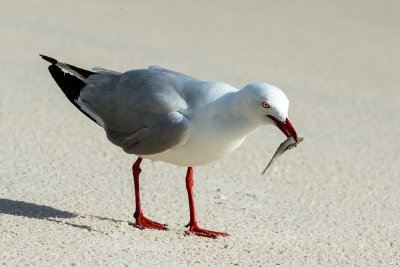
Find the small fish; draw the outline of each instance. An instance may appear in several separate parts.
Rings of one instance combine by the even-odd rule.
[[[293,137],[290,137],[283,142],[282,142],[271,159],[269,163],[266,167],[261,174],[262,175],[264,175],[268,169],[275,161],[278,158],[285,152],[290,149],[297,146],[298,143],[302,142],[304,138],[303,137],[299,137],[297,143]]]

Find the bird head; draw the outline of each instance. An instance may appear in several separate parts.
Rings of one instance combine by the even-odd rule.
[[[252,116],[252,119],[256,120],[261,124],[272,124],[276,126],[288,137],[293,137],[298,143],[298,136],[288,117],[289,100],[283,91],[272,85],[264,83],[252,83],[245,86],[240,92],[248,102],[246,106],[250,107]],[[253,114],[257,114],[255,118]]]

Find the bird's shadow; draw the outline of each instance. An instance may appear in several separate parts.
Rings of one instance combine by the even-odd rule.
[[[74,213],[66,211],[56,209],[49,206],[35,204],[22,201],[12,200],[8,199],[0,198],[0,214],[7,214],[17,216],[27,217],[29,218],[46,220],[88,230],[89,231],[94,231],[90,226],[77,224],[72,223],[59,220],[60,219],[69,219],[77,217],[90,217],[95,218],[101,220],[105,220],[110,221],[115,223],[119,223],[123,221],[121,221],[109,218],[97,216],[89,215]]]

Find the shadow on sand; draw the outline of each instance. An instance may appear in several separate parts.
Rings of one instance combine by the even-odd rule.
[[[31,218],[39,219],[56,218],[73,218],[77,216],[77,214],[52,208],[49,206],[39,205],[22,201],[18,201],[0,198],[0,213]]]
[[[57,219],[68,219],[72,218],[79,217],[83,218],[88,217],[94,218],[100,220],[106,220],[111,222],[118,223],[122,222],[122,221],[104,217],[88,215],[73,213],[66,211],[56,209],[49,206],[35,204],[26,202],[0,198],[0,214],[6,214],[10,215],[26,217],[36,219],[40,219],[50,221],[83,229],[90,231],[95,231],[90,226],[77,224],[72,223],[59,220]]]

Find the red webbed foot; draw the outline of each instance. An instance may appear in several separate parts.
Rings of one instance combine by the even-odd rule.
[[[212,238],[217,238],[217,236],[222,236],[226,237],[230,235],[229,234],[221,232],[212,231],[203,229],[197,226],[197,224],[193,224],[193,225],[189,223],[184,227],[189,227],[188,234],[189,235],[195,235]]]
[[[136,224],[135,226],[141,229],[149,229],[164,230],[168,230],[167,226],[168,225],[155,222],[143,216],[143,214],[139,214],[138,216],[135,212],[134,216],[136,220]]]

